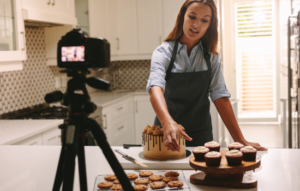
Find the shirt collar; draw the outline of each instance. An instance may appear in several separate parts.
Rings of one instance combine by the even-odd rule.
[[[177,51],[178,54],[180,50],[185,46],[187,45],[181,44],[179,41]],[[197,46],[200,46],[200,48],[203,52],[203,48],[201,40],[200,39]]]

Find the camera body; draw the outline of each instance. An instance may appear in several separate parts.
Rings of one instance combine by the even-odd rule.
[[[105,68],[110,66],[110,45],[106,39],[96,38],[89,38],[87,33],[81,29],[74,29],[69,32],[64,36],[61,39],[58,43],[57,52],[57,59],[58,67],[71,69],[75,68],[79,69],[90,68]]]

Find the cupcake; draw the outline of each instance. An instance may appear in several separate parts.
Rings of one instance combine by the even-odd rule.
[[[234,149],[239,150],[244,147],[244,145],[238,142],[233,142],[235,143],[232,143],[228,145],[228,149],[230,150]]]
[[[243,160],[246,161],[255,161],[256,159],[257,150],[251,146],[246,146],[243,148],[241,148],[241,152],[243,153]]]
[[[215,151],[220,152],[220,144],[214,141],[210,141],[212,142],[208,142],[203,145],[207,148],[209,148],[210,151]]]
[[[243,154],[238,150],[233,149],[233,150],[228,151],[225,155],[229,166],[240,165],[241,165],[242,160],[243,156]]]
[[[205,161],[207,166],[219,166],[221,161],[222,155],[222,154],[216,151],[213,151],[209,152],[204,155]]]
[[[200,147],[197,147],[192,151],[194,155],[196,161],[204,161],[204,155],[209,152],[209,149],[203,146],[198,146]]]

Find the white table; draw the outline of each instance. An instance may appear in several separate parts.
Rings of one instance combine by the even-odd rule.
[[[52,190],[53,184],[58,162],[61,146],[0,146],[0,191],[39,191]],[[256,190],[263,191],[300,191],[300,150],[290,149],[271,149],[267,152],[259,152],[262,157],[261,167],[256,170],[255,174],[258,179],[258,187],[253,189],[247,189],[247,191],[252,191]],[[100,174],[104,174],[113,173],[101,150],[97,147],[85,147],[85,152],[87,172],[88,189],[93,190],[94,181],[96,176]],[[151,168],[158,168],[155,170],[176,169],[186,168],[188,163],[188,159],[180,160],[176,162],[172,161],[162,162],[148,162],[138,158],[137,156],[141,149],[134,148],[124,149],[121,147],[112,147],[113,150],[120,149],[141,161],[146,163]],[[191,190],[206,190],[210,191],[221,190],[227,191],[242,190],[242,189],[225,188],[204,186],[199,186],[190,184]],[[74,182],[74,190],[79,190],[79,180],[78,171],[76,166]],[[120,155],[116,155],[121,163],[126,169],[130,168],[130,164],[123,160]],[[195,173],[195,170],[184,170],[185,177],[189,177],[190,175]]]

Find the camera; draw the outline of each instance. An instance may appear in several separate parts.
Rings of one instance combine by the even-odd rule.
[[[80,29],[74,29],[69,32],[64,36],[61,39],[58,43],[57,52],[57,59],[58,67],[63,68],[71,69],[75,68],[79,69],[94,68],[105,68],[110,66],[110,46],[109,42],[105,39],[97,38],[92,38],[88,37],[88,35],[84,30]]]

